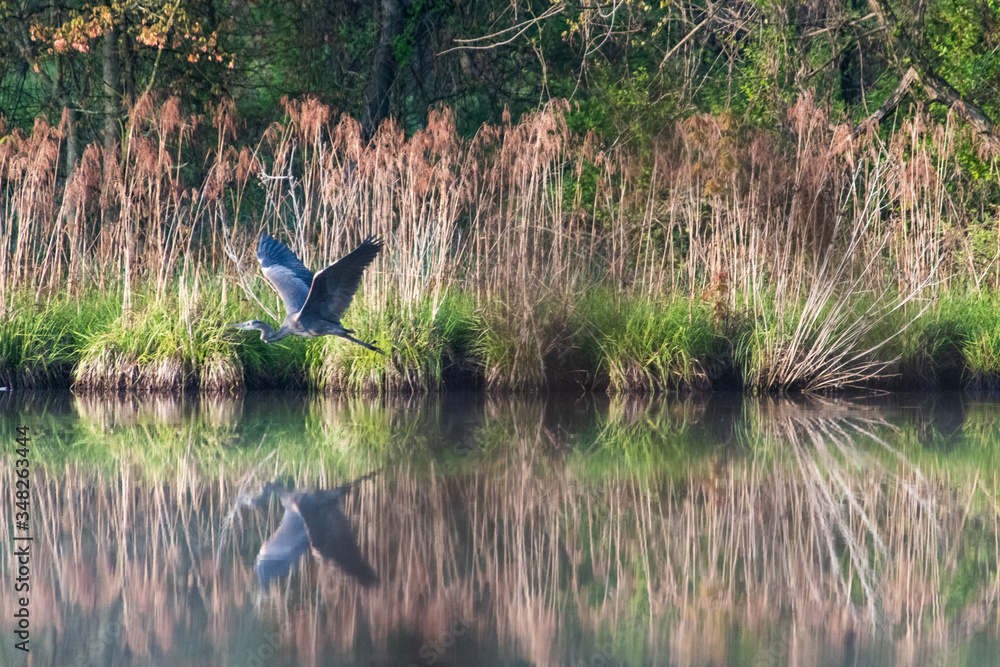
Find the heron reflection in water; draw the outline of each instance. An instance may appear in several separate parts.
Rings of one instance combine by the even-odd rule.
[[[365,588],[379,583],[377,575],[361,554],[354,531],[340,507],[341,499],[360,482],[371,477],[372,473],[360,478],[351,483],[334,489],[309,492],[302,490],[289,490],[278,484],[267,483],[257,498],[244,498],[242,503],[259,507],[267,505],[272,495],[276,495],[284,508],[284,514],[277,529],[262,546],[256,560],[255,571],[262,587],[266,589],[272,580],[287,575],[291,569],[310,548],[316,556],[323,560],[331,560],[345,572],[353,577]]]
[[[340,319],[348,308],[360,284],[363,272],[374,259],[383,246],[383,242],[371,235],[349,254],[314,275],[287,246],[262,232],[256,254],[264,275],[281,297],[285,305],[286,315],[279,329],[275,331],[269,324],[254,319],[228,326],[243,330],[259,330],[263,341],[269,343],[294,335],[310,338],[327,335],[339,336],[379,353],[384,353],[372,343],[365,342],[351,336],[355,332],[342,326]]]

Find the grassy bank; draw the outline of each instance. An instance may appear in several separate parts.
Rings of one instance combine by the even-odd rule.
[[[590,387],[620,392],[741,387],[755,392],[879,385],[994,384],[1000,365],[995,302],[1000,276],[997,159],[960,127],[923,116],[881,134],[856,137],[806,95],[791,106],[777,132],[742,128],[728,115],[690,117],[667,127],[652,150],[612,147],[568,131],[566,103],[555,103],[514,123],[486,126],[472,139],[460,137],[449,112],[438,112],[412,137],[388,123],[366,144],[352,118],[333,120],[329,109],[311,100],[288,103],[285,118],[259,137],[238,137],[239,122],[225,105],[211,118],[182,117],[176,100],[159,106],[144,98],[131,112],[120,149],[106,157],[92,145],[71,175],[58,170],[64,132],[39,122],[30,136],[15,132],[0,140],[0,247],[0,369],[6,383],[98,390],[174,391],[186,386],[215,391],[282,386],[373,392],[419,391],[471,384],[497,390]],[[346,323],[390,351],[384,359],[338,340],[289,340],[271,347],[222,325],[250,318],[280,320],[284,310],[259,273],[252,251],[262,229],[284,240],[314,269],[345,255],[365,234],[379,234],[387,244],[366,273]]]
[[[802,324],[804,311],[765,321],[750,311],[718,314],[710,299],[678,299],[662,302],[596,289],[569,306],[542,300],[529,311],[514,312],[504,304],[477,305],[473,296],[452,292],[432,308],[431,303],[408,311],[393,303],[380,310],[353,308],[347,324],[388,352],[383,357],[338,338],[291,339],[265,345],[255,332],[240,332],[223,325],[253,317],[256,305],[247,302],[233,285],[206,278],[184,301],[167,299],[147,304],[137,295],[130,317],[121,316],[120,294],[103,295],[94,291],[79,297],[38,304],[20,298],[9,319],[0,323],[0,384],[22,388],[72,388],[78,391],[238,391],[244,389],[287,388],[374,393],[386,393],[478,387],[501,391],[598,389],[614,393],[733,389],[757,392],[861,386],[888,388],[996,388],[1000,382],[1000,300],[976,295],[951,295],[924,309],[920,304],[888,314],[876,325],[838,345],[816,343],[818,338],[831,337],[829,316],[810,329]],[[847,313],[846,322],[862,320],[871,307],[864,300]],[[792,361],[794,337],[801,339],[797,370],[777,367]]]

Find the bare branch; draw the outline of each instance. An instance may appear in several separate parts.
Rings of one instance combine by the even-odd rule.
[[[806,32],[802,37],[810,38],[834,30],[850,27],[866,21],[877,16],[872,12],[863,17],[847,21],[836,21],[832,25],[810,32]]]
[[[552,6],[540,15],[516,25],[504,29],[491,34],[469,39],[454,39],[460,45],[441,51],[436,55],[440,56],[457,50],[488,50],[511,43],[534,25],[563,12],[565,8],[564,3]],[[508,32],[517,31],[514,35],[501,41],[478,46],[474,43],[497,39]]]
[[[697,25],[671,49],[665,55],[660,64],[659,68],[661,69],[665,66],[668,59],[715,17],[721,3],[714,6],[710,6],[708,16],[701,22]]]
[[[805,76],[802,78],[801,83],[804,83],[817,74],[825,69],[843,55],[847,48],[843,48],[835,51],[831,57],[822,64],[816,67]],[[849,46],[853,47],[853,43],[869,35],[880,31],[880,27],[860,34],[854,37],[854,42],[850,43]]]
[[[900,82],[897,87],[881,106],[855,129],[855,134],[860,133],[875,123],[880,122],[891,113],[912,87],[913,83],[919,81],[919,74],[915,68],[910,67],[904,74]]]

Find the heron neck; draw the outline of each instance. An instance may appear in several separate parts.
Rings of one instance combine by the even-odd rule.
[[[261,339],[265,342],[269,343],[276,342],[285,338],[292,334],[292,332],[289,327],[282,325],[277,331],[273,330],[270,326],[265,323],[262,323],[261,332]]]

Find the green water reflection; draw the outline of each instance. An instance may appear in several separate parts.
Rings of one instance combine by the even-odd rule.
[[[98,399],[68,396],[0,396],[0,442],[4,443],[3,489],[12,489],[15,428],[27,425],[32,436],[31,665],[556,664],[579,665],[994,665],[1000,652],[1000,510],[1000,402],[957,395],[780,400],[721,395],[688,400],[587,397],[493,398],[475,394],[393,399],[334,399],[272,394],[239,398]],[[254,576],[254,556],[279,522],[281,511],[252,512],[235,501],[275,478],[308,488],[328,488],[379,469],[346,500],[343,508],[380,583],[368,590],[330,565],[308,555],[282,584],[262,592]],[[26,664],[14,645],[10,613],[0,620],[2,664]],[[8,492],[0,527],[14,536],[12,497]],[[12,540],[0,554],[5,573],[12,571]]]

